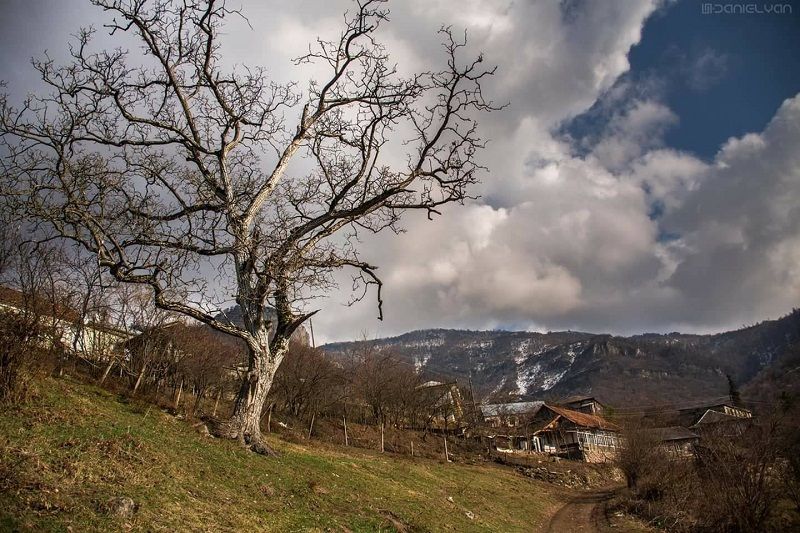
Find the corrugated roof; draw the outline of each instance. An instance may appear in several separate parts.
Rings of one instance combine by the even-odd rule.
[[[619,431],[620,427],[613,423],[608,421],[601,416],[584,413],[565,408],[547,404],[545,407],[555,413],[579,426],[601,429],[606,429],[615,431]]]
[[[533,401],[529,402],[520,402],[496,404],[488,404],[480,405],[479,407],[484,417],[507,415],[534,414],[538,412],[545,403],[542,401]]]
[[[702,415],[692,427],[698,426],[702,424],[709,424],[725,422],[736,422],[747,421],[748,419],[709,409]]]
[[[684,427],[678,426],[670,426],[672,427],[654,428],[648,431],[655,438],[661,441],[685,440],[698,438],[698,435]]]
[[[589,400],[595,401],[596,403],[601,404],[595,397],[587,395],[576,395],[563,398],[556,403],[562,405],[574,403],[581,402]]]

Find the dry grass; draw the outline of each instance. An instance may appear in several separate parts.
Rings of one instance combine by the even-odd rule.
[[[134,402],[68,379],[38,381],[38,395],[25,406],[0,412],[0,530],[45,531],[106,531],[110,530],[163,531],[531,531],[559,503],[550,486],[521,477],[508,468],[490,465],[458,465],[320,444],[290,443],[272,437],[268,443],[281,453],[277,458],[260,457],[242,449],[234,443],[203,437],[189,425],[148,404]],[[128,518],[116,517],[108,508],[108,501],[123,496],[133,498],[139,509]]]

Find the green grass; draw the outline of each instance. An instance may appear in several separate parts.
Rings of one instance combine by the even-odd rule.
[[[191,531],[529,531],[542,524],[560,500],[551,487],[517,475],[513,470],[493,465],[470,466],[409,459],[366,451],[313,444],[297,445],[270,438],[268,443],[280,452],[279,457],[263,457],[244,450],[235,443],[201,436],[189,425],[145,404],[126,401],[101,389],[67,379],[39,381],[37,399],[22,407],[0,411],[0,530],[45,531],[107,531],[112,530]],[[118,518],[106,509],[106,502],[117,496],[129,496],[140,506],[131,518]]]

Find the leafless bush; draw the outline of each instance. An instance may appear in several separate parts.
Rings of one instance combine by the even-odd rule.
[[[776,419],[757,421],[747,419],[739,422],[721,424],[703,429],[700,441],[691,457],[671,456],[659,451],[658,443],[647,436],[651,433],[640,427],[626,428],[626,446],[620,455],[619,466],[625,473],[631,488],[629,503],[633,510],[651,521],[674,531],[725,532],[732,533],[781,530],[776,518],[776,505],[788,496],[782,486],[785,461],[779,460],[783,456],[788,457],[785,442],[781,440],[781,422]]]
[[[786,497],[791,501],[794,507],[794,512],[800,515],[800,427],[794,425],[787,429],[784,437],[782,469],[782,479]]]
[[[634,491],[641,489],[643,484],[656,474],[665,459],[663,452],[658,447],[659,443],[652,430],[652,425],[641,419],[633,419],[624,423],[623,436],[624,445],[617,456],[617,464],[625,475],[628,488]]]
[[[279,409],[290,416],[307,419],[315,413],[331,408],[338,402],[346,398],[349,392],[342,369],[336,365],[319,350],[297,342],[292,342],[289,353],[283,364],[276,374],[269,400]]]
[[[402,421],[411,416],[410,411],[413,407],[416,387],[422,383],[420,376],[415,372],[413,368],[402,362],[390,352],[378,350],[366,342],[359,351],[351,354],[351,371],[354,396],[370,408],[374,423],[400,425]]]
[[[26,397],[32,362],[31,352],[32,348],[30,341],[37,333],[36,323],[24,315],[10,312],[0,313],[0,403],[17,403]]]
[[[768,530],[769,519],[780,496],[780,480],[777,460],[781,452],[778,436],[779,426],[777,420],[767,420],[760,423],[750,423],[745,426],[735,425],[723,425],[706,432],[697,453],[696,470],[700,490],[697,501],[698,515],[701,528],[710,531],[748,532]]]
[[[59,250],[22,242],[15,238],[12,245],[5,248],[1,281],[14,287],[2,286],[2,301],[0,307],[0,400],[7,402],[17,402],[23,400],[28,389],[28,384],[35,370],[44,367],[47,362],[63,360],[64,348],[64,325],[69,318],[69,307],[65,305],[63,288],[60,284],[61,279]]]
[[[203,400],[211,393],[216,392],[218,400],[226,391],[233,393],[236,389],[235,368],[245,360],[246,352],[244,343],[232,337],[218,333],[207,326],[199,325],[190,326],[181,325],[172,328],[175,343],[180,353],[170,371],[175,373],[175,379],[185,381],[193,394],[194,400],[190,410],[195,415]]]

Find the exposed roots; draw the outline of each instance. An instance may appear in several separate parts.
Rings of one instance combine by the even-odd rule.
[[[221,421],[212,420],[208,422],[208,427],[211,434],[216,437],[232,440],[238,440],[242,446],[255,453],[266,456],[277,457],[278,453],[265,443],[260,433],[255,436],[251,434],[240,434],[238,426],[233,420]]]
[[[230,421],[222,421],[215,419],[207,419],[206,424],[211,434],[215,437],[229,439],[238,439],[238,432],[234,426]]]
[[[266,444],[260,439],[259,439],[249,444],[248,449],[253,452],[262,455],[273,457],[277,457],[278,453]]]

